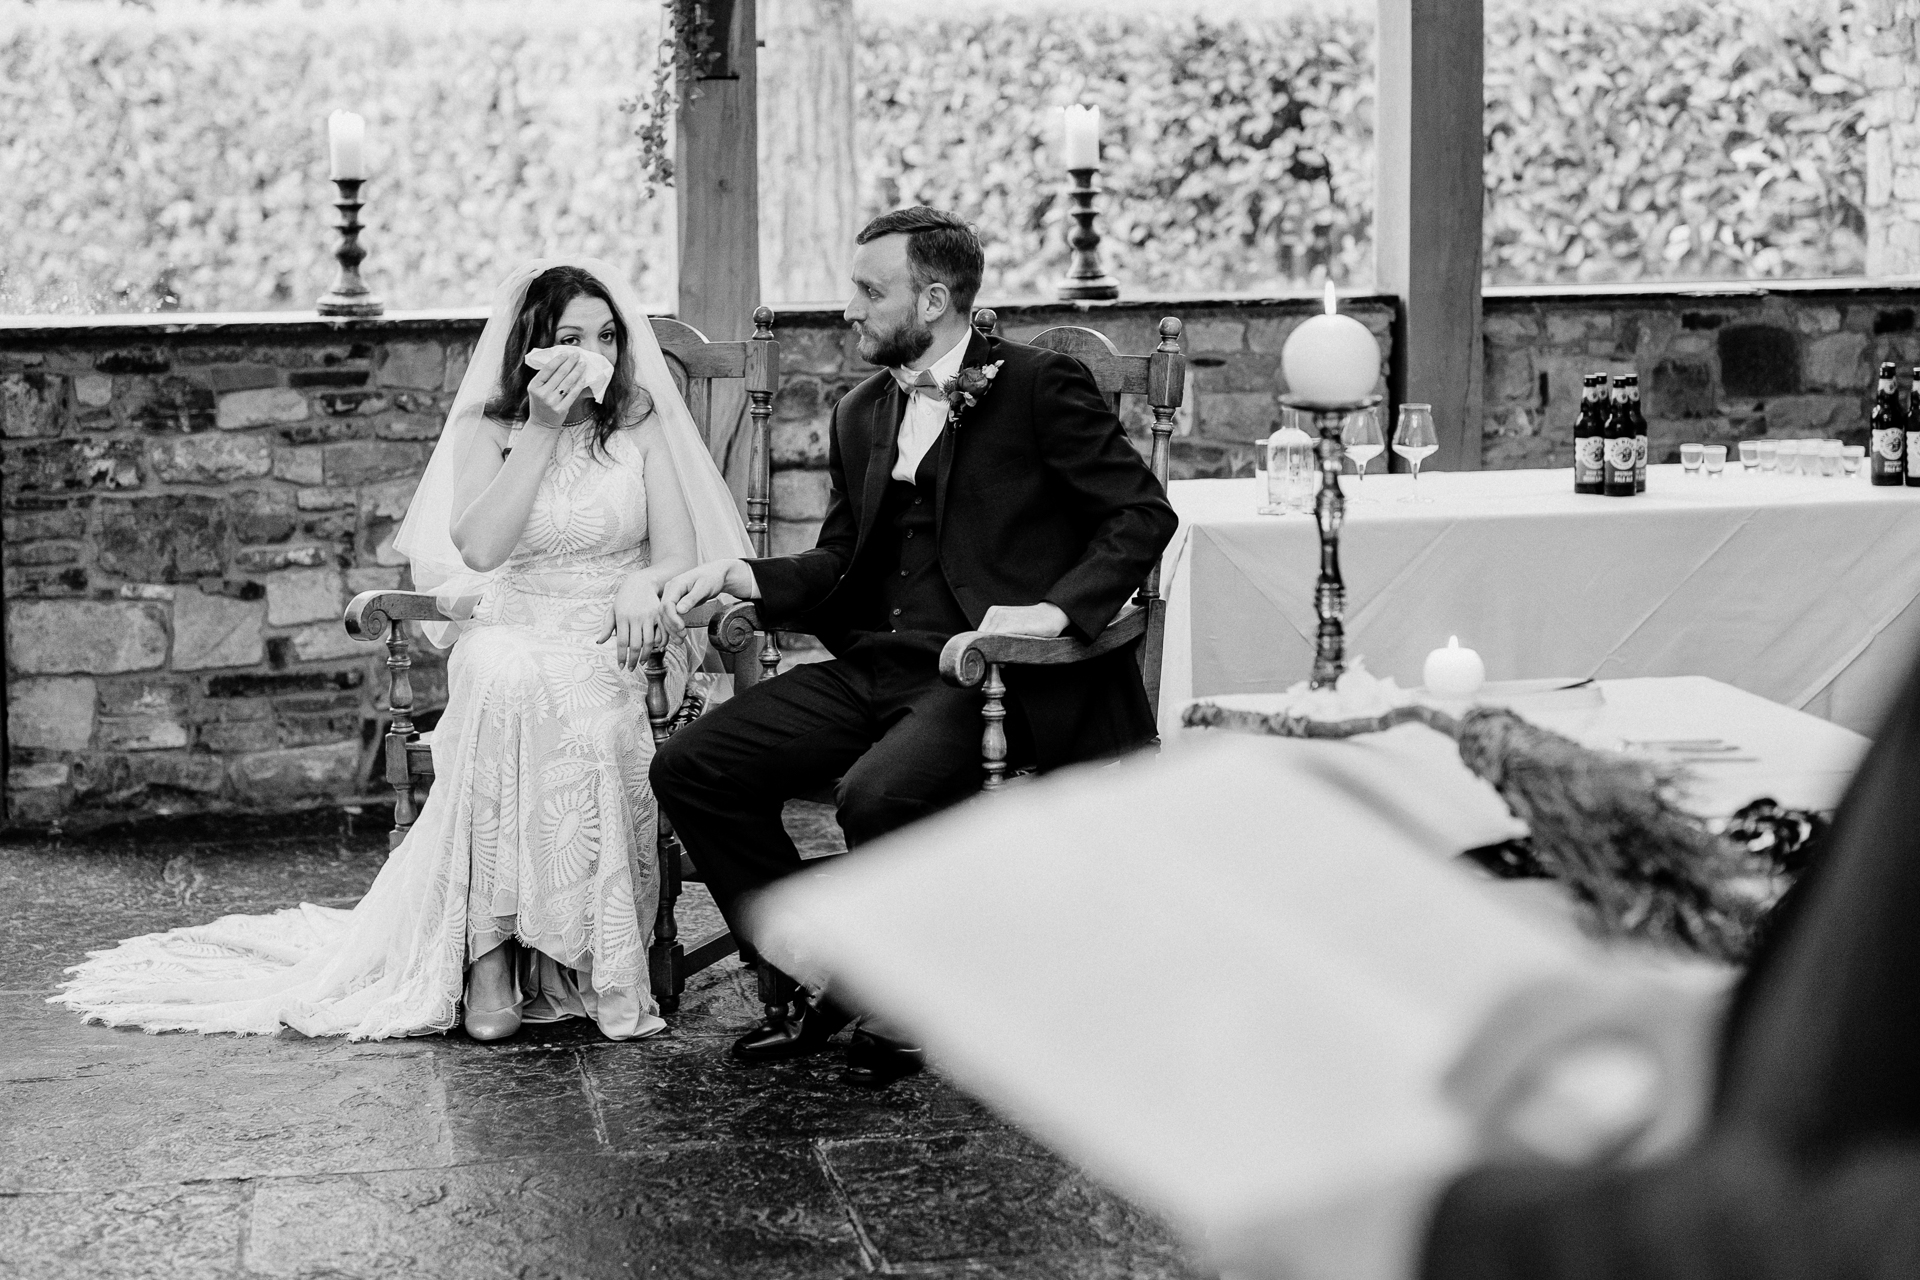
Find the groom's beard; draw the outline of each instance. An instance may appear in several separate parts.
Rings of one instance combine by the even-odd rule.
[[[863,334],[872,338],[873,351],[865,357],[874,364],[888,368],[903,368],[924,354],[932,344],[934,335],[930,327],[916,315],[910,317],[907,323],[882,337],[868,326]]]

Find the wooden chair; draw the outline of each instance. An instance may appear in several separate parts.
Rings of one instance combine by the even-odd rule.
[[[773,312],[763,306],[755,311],[753,336],[746,341],[711,342],[695,328],[670,318],[652,318],[651,325],[703,436],[711,440],[712,383],[717,379],[744,378],[749,401],[750,443],[747,528],[757,554],[767,555],[772,402],[779,382],[779,350],[772,334]],[[433,595],[403,591],[369,591],[355,596],[345,612],[344,625],[354,639],[387,642],[389,724],[385,736],[385,775],[395,794],[395,823],[389,847],[397,847],[415,821],[424,792],[434,779],[430,735],[414,729],[410,647],[401,621],[445,621]],[[687,949],[679,940],[675,909],[684,880],[677,842],[664,815],[660,815],[656,853],[660,871],[660,893],[649,963],[651,986],[664,1014],[675,1013],[688,976],[735,952],[736,942],[724,929]],[[769,642],[757,663],[750,619],[716,619],[710,629],[722,642],[716,645],[739,684],[750,684],[778,666],[778,650]],[[667,705],[665,658],[656,652],[645,665],[646,708],[656,747],[677,728],[679,708]],[[704,626],[717,609],[690,613],[688,622]]]
[[[1150,707],[1157,718],[1166,605],[1159,592],[1160,568],[1157,562],[1134,598],[1093,642],[965,632],[950,638],[941,655],[941,676],[951,686],[984,689],[982,756],[985,791],[997,791],[1006,784],[1007,759],[1004,665],[1069,665],[1092,659],[1138,641],[1137,658]],[[1111,398],[1118,413],[1124,395],[1145,395],[1152,415],[1149,467],[1164,489],[1170,479],[1170,440],[1184,391],[1185,359],[1179,344],[1184,324],[1168,316],[1157,326],[1161,341],[1150,355],[1122,355],[1105,335],[1085,327],[1059,326],[1035,335],[1030,344],[1076,357],[1092,374],[1099,389]],[[983,309],[975,315],[975,327],[990,335],[997,321],[993,311]]]

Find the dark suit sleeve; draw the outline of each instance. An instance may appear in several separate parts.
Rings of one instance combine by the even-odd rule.
[[[841,407],[836,406],[829,421],[829,503],[814,548],[792,555],[747,560],[761,593],[760,606],[764,624],[777,626],[786,624],[820,604],[844,575],[854,556],[858,534],[857,515],[848,497],[838,421]]]
[[[1069,502],[1094,528],[1083,557],[1054,583],[1043,597],[1066,613],[1074,629],[1089,641],[1099,635],[1145,578],[1177,529],[1177,518],[1160,484],[1126,438],[1118,418],[1084,366],[1072,357],[1052,353],[1033,379],[1031,416],[1043,460],[1065,487]]]
[[[1920,1140],[1863,1149],[1827,1164],[1796,1166],[1769,1149],[1723,1142],[1665,1166],[1639,1170],[1586,1172],[1498,1169],[1472,1173],[1454,1183],[1439,1205],[1428,1236],[1421,1280],[1892,1280],[1920,1276]]]

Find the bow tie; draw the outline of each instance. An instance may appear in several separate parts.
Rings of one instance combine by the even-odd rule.
[[[939,379],[929,370],[921,370],[913,373],[895,368],[892,373],[903,392],[936,400],[945,400],[945,390]]]

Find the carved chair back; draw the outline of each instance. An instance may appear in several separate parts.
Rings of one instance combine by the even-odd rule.
[[[1075,357],[1088,369],[1100,391],[1109,397],[1118,414],[1127,395],[1144,396],[1151,412],[1149,466],[1164,489],[1170,483],[1170,441],[1184,396],[1185,358],[1180,346],[1184,323],[1176,317],[1165,317],[1158,324],[1159,343],[1149,355],[1122,354],[1108,337],[1096,330],[1079,326],[1056,326],[1033,336],[1029,344]],[[1138,593],[1115,623],[1143,624],[1137,657],[1151,708],[1157,713],[1165,623],[1165,602],[1160,593],[1160,568],[1157,563]],[[997,325],[996,313],[983,307],[974,313],[975,328],[991,336]],[[997,785],[997,775],[989,771],[989,786]],[[1135,621],[1128,618],[1134,609],[1143,615]]]

